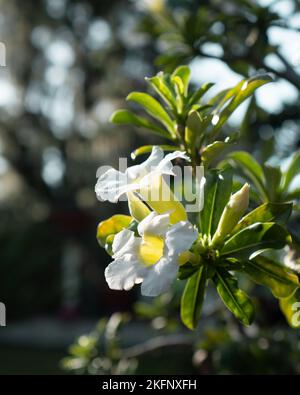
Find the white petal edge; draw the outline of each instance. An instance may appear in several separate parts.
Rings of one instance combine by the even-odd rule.
[[[165,242],[168,248],[170,255],[177,255],[180,253],[189,249],[198,236],[198,232],[190,222],[186,221],[180,221],[173,226],[167,231],[166,235]]]
[[[105,277],[107,282],[110,289],[117,290],[130,290],[134,285],[142,282],[146,273],[147,273],[147,269],[139,264],[137,260],[130,254],[126,254],[120,258],[118,258],[112,262],[106,267],[105,272]]]
[[[157,213],[153,211],[139,223],[138,228],[138,232],[140,235],[149,234],[161,236],[165,235],[168,229],[170,217],[169,213],[162,214],[160,215]]]
[[[141,287],[141,291],[142,295],[151,297],[155,297],[167,291],[170,286],[177,276],[178,268],[177,262],[175,259],[171,259],[167,257],[163,257],[157,264],[149,268]]]

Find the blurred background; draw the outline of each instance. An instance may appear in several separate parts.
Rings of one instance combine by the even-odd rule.
[[[240,130],[242,138],[239,146],[253,153],[259,161],[279,165],[300,146],[300,3],[296,0],[165,0],[38,0],[0,0],[0,41],[6,45],[6,67],[0,67],[0,300],[7,307],[7,327],[0,327],[0,373],[51,374],[72,371],[76,373],[243,373],[300,373],[300,338],[298,332],[289,329],[275,302],[260,288],[251,290],[261,305],[258,320],[248,329],[244,330],[217,305],[214,294],[209,295],[200,329],[192,334],[178,324],[178,288],[154,301],[139,299],[139,290],[124,292],[109,291],[104,278],[104,269],[110,258],[98,245],[95,236],[97,223],[123,209],[126,213],[126,206],[97,202],[94,191],[97,167],[106,164],[118,167],[119,157],[129,157],[132,150],[140,145],[161,142],[142,131],[110,124],[108,119],[114,110],[126,106],[125,98],[130,91],[147,89],[144,79],[160,70],[170,71],[180,64],[190,64],[194,85],[209,81],[217,82],[212,94],[262,70],[273,73],[275,82],[262,88],[235,113],[231,120],[230,128]],[[68,347],[79,337],[78,342],[73,345],[72,356],[60,362],[68,354]]]

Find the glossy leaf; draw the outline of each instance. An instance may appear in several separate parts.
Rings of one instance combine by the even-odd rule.
[[[292,295],[300,285],[298,279],[297,275],[293,273],[284,267],[275,262],[268,258],[263,256],[258,256],[253,259],[246,262],[242,270],[249,275],[253,281],[259,284],[266,286],[271,289],[274,296],[278,298],[286,298]]]
[[[293,296],[284,299],[280,299],[279,304],[281,310],[290,326],[295,329],[299,329],[300,327],[300,302],[298,297],[297,299],[297,295],[293,295]]]
[[[200,318],[206,285],[206,268],[203,266],[201,266],[198,271],[191,276],[187,281],[182,297],[181,304],[181,318],[183,323],[190,329],[195,329]]]
[[[131,158],[134,160],[140,155],[148,153],[152,151],[153,145],[144,145],[146,146],[142,146],[134,150],[131,154]],[[176,151],[180,151],[180,147],[169,145],[158,145],[162,150],[171,152]]]
[[[110,119],[110,121],[116,124],[126,124],[133,125],[137,127],[142,127],[150,130],[156,134],[162,137],[166,138],[171,139],[170,135],[165,129],[161,128],[150,121],[142,117],[138,116],[131,112],[127,110],[117,110],[117,111],[113,113]]]
[[[264,170],[265,178],[267,181],[267,186],[266,190],[268,197],[269,201],[278,201],[278,193],[282,174],[279,168],[268,166],[270,165],[264,165]]]
[[[255,90],[267,83],[274,81],[268,74],[263,74],[251,78],[247,80],[241,82],[235,87],[227,93],[220,105],[221,108],[232,95],[232,98],[228,104],[221,111],[218,106],[216,113],[215,114],[218,118],[218,120],[214,127],[212,134],[212,140],[214,140],[217,134],[221,128],[238,106],[242,103],[255,92]]]
[[[150,78],[145,78],[146,80],[162,98],[169,106],[171,108],[175,110],[176,110],[176,99],[166,80],[165,74],[163,73],[159,73],[155,76]]]
[[[253,305],[251,301],[247,295],[238,287],[237,279],[228,272],[221,269],[217,269],[214,278],[213,278],[217,291],[223,302],[226,306],[235,316],[238,319],[245,325],[250,325],[254,318],[255,310]]]
[[[229,199],[231,193],[232,183],[232,171],[229,167],[221,172],[217,170],[213,170],[209,171],[206,175],[205,194],[205,200],[204,207],[200,215],[200,225],[202,234],[213,235],[218,225],[219,220],[222,214],[223,210]]]
[[[192,94],[189,100],[188,105],[191,106],[194,104],[198,103],[204,94],[213,86],[214,86],[214,83],[205,83],[196,91]]]
[[[288,232],[280,225],[272,222],[268,222],[266,223],[256,223],[245,228],[231,237],[225,244],[220,253],[221,256],[229,256],[249,259],[252,253],[269,248],[280,249],[284,247],[288,240],[289,236]]]
[[[132,220],[132,216],[122,215],[115,215],[110,218],[99,223],[98,227],[97,228],[97,239],[99,243],[102,247],[105,247],[106,240],[109,235],[113,235],[119,232],[123,229],[128,227]]]
[[[258,222],[277,222],[283,224],[287,221],[290,216],[292,209],[292,203],[272,203],[268,202],[261,205],[249,213],[241,219],[234,229],[232,233],[233,234],[237,233],[243,229]]]
[[[182,65],[184,66],[180,66],[173,72],[172,77],[179,77],[182,82],[183,88],[183,93],[185,96],[187,95],[189,82],[190,76],[190,69],[188,66]]]
[[[174,126],[172,121],[167,112],[163,108],[159,102],[148,94],[140,92],[132,92],[127,96],[127,100],[133,101],[141,105],[147,112],[149,114],[156,119],[162,123],[173,136],[175,135]]]

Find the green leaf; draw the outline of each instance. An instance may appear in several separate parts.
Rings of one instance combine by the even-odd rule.
[[[278,201],[278,193],[280,185],[282,174],[279,168],[273,167],[269,165],[265,165],[263,166],[264,170],[265,178],[267,181],[267,187],[266,191],[268,195],[268,199],[271,201]]]
[[[201,132],[202,126],[202,122],[201,117],[197,111],[192,110],[189,114],[186,122],[185,137],[186,143],[190,146],[188,147],[193,147],[196,139],[199,135]]]
[[[283,178],[281,190],[286,191],[294,177],[300,173],[300,150],[298,150],[293,156],[289,165],[285,172],[283,174]]]
[[[183,323],[190,329],[195,329],[200,318],[206,285],[206,268],[202,265],[197,272],[190,277],[187,281],[183,294],[181,301],[181,318]]]
[[[174,138],[175,136],[175,131],[173,122],[166,111],[163,108],[159,102],[148,94],[140,92],[132,92],[127,96],[127,100],[133,101],[141,105],[146,111],[150,115],[162,123],[167,129]]]
[[[183,280],[187,279],[193,275],[198,269],[200,267],[190,264],[192,263],[188,262],[186,264],[179,266],[178,274],[178,278],[179,280]]]
[[[265,182],[266,182],[264,173],[262,168],[260,164],[254,159],[252,155],[244,151],[235,151],[227,156],[230,161],[231,162],[241,168],[244,173],[253,183],[261,194],[264,199],[268,201],[268,195],[265,186]]]
[[[297,199],[300,199],[300,188],[298,188],[290,192],[285,196],[285,200],[289,201]]]
[[[172,139],[170,135],[167,131],[162,128],[161,128],[150,121],[142,117],[138,116],[131,112],[127,110],[116,110],[112,115],[110,119],[110,121],[116,124],[129,124],[133,125],[137,127],[142,127],[150,130],[156,134],[160,136],[168,139]]]
[[[189,107],[199,102],[203,95],[213,86],[214,86],[214,83],[205,83],[197,90],[192,94],[188,102],[188,105]]]
[[[170,107],[176,111],[177,106],[176,103],[176,98],[173,93],[169,86],[164,73],[160,72],[156,76],[149,78],[146,77],[145,79],[162,98]]]
[[[211,136],[211,140],[213,141],[221,128],[225,123],[238,106],[254,93],[256,89],[274,80],[267,74],[263,74],[261,75],[255,76],[247,80],[241,82],[235,87],[228,91],[223,100],[222,100],[214,113],[217,118],[217,122],[214,127]],[[232,96],[232,98],[228,104],[226,105],[224,109],[221,109],[223,106]]]
[[[206,174],[205,195],[205,202],[204,207],[200,214],[200,225],[202,234],[206,234],[212,236],[217,228],[219,220],[222,214],[223,210],[229,199],[231,193],[232,183],[232,169],[229,167],[221,171],[215,170],[211,170]]]
[[[237,279],[227,272],[218,268],[215,275],[213,279],[216,286],[217,291],[223,302],[226,306],[235,316],[238,319],[245,325],[250,325],[254,318],[255,310],[253,305],[251,301],[248,297],[238,286]]]
[[[253,281],[257,283],[265,286],[271,289],[274,296],[278,298],[286,298],[292,295],[300,285],[298,279],[297,275],[291,272],[284,267],[268,258],[263,256],[258,256],[252,260],[247,261],[243,267],[243,271],[249,275]]]
[[[277,222],[281,224],[285,224],[289,217],[292,211],[292,203],[272,203],[268,202],[261,205],[243,217],[233,230],[232,234],[237,233],[243,229],[258,222]]]
[[[131,158],[134,160],[139,156],[143,154],[148,153],[152,151],[153,145],[144,145],[146,146],[142,146],[134,150],[131,154]],[[158,145],[162,150],[167,151],[173,152],[174,151],[181,150],[180,147],[168,145]]]
[[[190,76],[190,70],[188,66],[183,65],[176,68],[177,69],[173,72],[172,77],[179,77],[182,82],[183,90],[183,92],[182,92],[185,96],[187,95],[189,82]]]
[[[300,304],[299,299],[297,299],[296,295],[294,295],[290,297],[285,299],[280,299],[279,302],[279,306],[287,321],[290,326],[295,329],[299,329],[300,327]]]
[[[105,247],[107,237],[111,235],[114,235],[118,233],[123,229],[128,227],[132,220],[132,216],[122,215],[115,215],[110,218],[99,223],[99,224],[97,228],[97,239],[101,247]]]
[[[284,228],[278,224],[271,222],[265,223],[256,223],[245,228],[231,237],[220,251],[220,256],[229,256],[249,259],[252,253],[269,248],[280,249],[285,246],[290,236]]]

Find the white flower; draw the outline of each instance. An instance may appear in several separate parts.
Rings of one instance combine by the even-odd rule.
[[[173,170],[173,165],[171,161],[177,158],[189,159],[184,152],[176,151],[172,153],[168,154],[164,157],[164,152],[159,146],[154,146],[148,159],[139,165],[135,165],[127,168],[127,169],[124,173],[111,168],[103,174],[100,175],[96,184],[95,189],[96,194],[99,200],[107,200],[111,202],[116,203],[121,196],[129,192],[138,191],[143,186],[145,186],[150,183],[155,177],[155,175],[161,175],[165,174],[174,175]]]
[[[153,211],[139,224],[137,229],[139,236],[135,236],[134,232],[127,229],[123,230],[115,236],[112,247],[113,251],[113,262],[109,264],[105,271],[106,281],[111,289],[120,290],[129,290],[136,284],[142,283],[141,290],[142,294],[146,296],[156,296],[166,291],[177,275],[181,254],[188,250],[196,239],[199,234],[189,221],[182,221],[178,222],[174,225],[170,226],[170,213],[160,215]]]
[[[95,189],[96,194],[99,200],[107,200],[114,203],[124,194],[128,197],[130,211],[132,216],[139,221],[145,218],[150,212],[146,206],[142,204],[142,200],[146,202],[151,208],[161,214],[169,211],[171,224],[179,221],[187,219],[186,212],[183,206],[175,196],[167,184],[163,179],[163,175],[168,175],[175,176],[174,169],[172,162],[175,158],[189,159],[184,152],[176,151],[165,156],[163,151],[159,146],[154,146],[150,155],[146,161],[140,164],[128,168],[124,173],[111,168],[107,171],[99,176]],[[138,193],[141,198],[140,203],[134,193]]]

